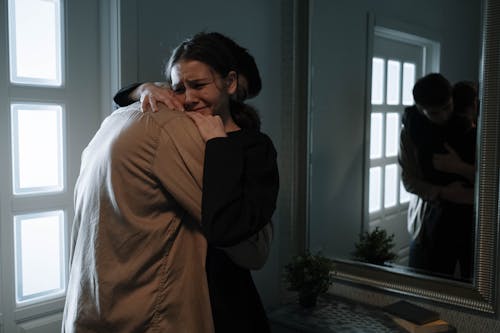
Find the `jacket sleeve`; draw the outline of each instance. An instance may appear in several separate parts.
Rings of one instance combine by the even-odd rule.
[[[434,200],[438,199],[440,187],[424,180],[417,156],[417,149],[413,143],[408,132],[403,128],[401,132],[400,141],[400,147],[398,159],[402,172],[402,181],[405,188],[408,192],[412,193],[425,200]]]
[[[229,137],[225,138],[217,138],[207,141],[206,148],[203,182],[202,217],[202,228],[207,238],[208,242],[215,246],[225,247],[232,246],[257,234],[264,226],[270,222],[275,209],[279,185],[279,179],[276,158],[276,151],[270,139],[264,135],[260,133],[247,142]]]
[[[116,104],[121,107],[127,106],[137,101],[135,101],[130,98],[130,93],[134,90],[140,85],[143,83],[133,83],[131,84],[126,86],[122,88],[114,95],[113,99]]]
[[[171,120],[164,127],[160,138],[152,171],[175,201],[193,217],[198,221],[201,221],[202,180],[203,176],[204,143],[194,123],[186,116],[184,115]],[[173,112],[166,110],[162,110],[159,112]]]

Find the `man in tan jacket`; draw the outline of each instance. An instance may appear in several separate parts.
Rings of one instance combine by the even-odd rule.
[[[64,314],[62,332],[69,333],[106,332],[113,333],[128,332],[191,332],[209,333],[214,331],[205,270],[205,262],[207,243],[199,228],[204,149],[204,144],[194,123],[182,112],[169,110],[160,104],[161,112],[141,112],[139,102],[117,110],[106,119],[83,153],[81,169],[75,191],[75,215],[72,235],[70,276]]]

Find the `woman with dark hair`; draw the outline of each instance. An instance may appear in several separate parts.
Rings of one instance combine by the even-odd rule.
[[[201,226],[208,241],[206,268],[212,311],[216,332],[270,332],[267,318],[249,269],[263,266],[247,262],[252,256],[241,244],[257,242],[265,228],[270,226],[271,217],[275,209],[279,183],[274,145],[268,136],[260,132],[260,120],[256,111],[242,101],[256,95],[261,89],[260,76],[253,57],[243,48],[227,37],[217,33],[200,33],[180,44],[172,53],[165,70],[167,83],[160,87],[150,84],[136,84],[120,91],[114,100],[121,105],[141,98],[143,106],[151,104],[154,111],[156,102],[162,102],[173,108],[182,109],[196,124],[206,144],[203,181]]]
[[[233,65],[237,68],[238,80],[238,85],[236,94],[232,97],[239,101],[244,101],[258,95],[262,86],[260,75],[257,66],[253,57],[248,51],[226,36],[217,32],[211,32],[206,34],[214,40],[217,40],[222,43],[227,50],[231,52],[235,62]],[[150,107],[153,111],[157,111],[157,102],[163,103],[171,109],[183,110],[182,104],[173,99],[172,92],[169,85],[165,82],[146,82],[144,83],[134,83],[127,86],[118,91],[114,97],[115,103],[120,106],[126,106],[132,103],[140,100],[144,110]]]

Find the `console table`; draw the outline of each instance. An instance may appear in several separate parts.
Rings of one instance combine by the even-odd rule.
[[[293,303],[285,305],[269,313],[269,318],[272,325],[272,333],[404,333],[408,332],[393,322],[391,318],[377,307],[358,303],[331,295],[327,295],[318,299],[318,303],[315,307],[308,309],[303,308],[297,303]],[[453,330],[449,332],[457,332]]]

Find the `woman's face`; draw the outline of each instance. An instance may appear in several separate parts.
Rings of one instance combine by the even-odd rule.
[[[230,72],[226,78],[223,78],[209,66],[199,61],[191,60],[181,60],[172,67],[171,74],[171,79],[172,89],[177,100],[183,104],[186,111],[199,112],[205,115],[219,115],[224,120],[230,116],[229,107],[229,98],[231,94],[235,93],[237,84],[236,80],[236,76],[234,72]]]

